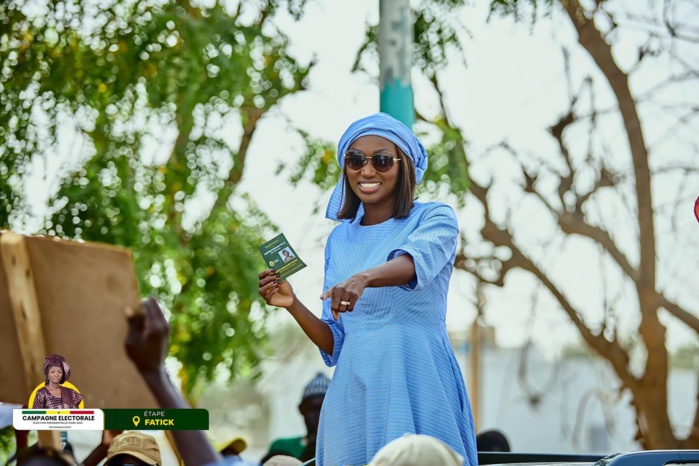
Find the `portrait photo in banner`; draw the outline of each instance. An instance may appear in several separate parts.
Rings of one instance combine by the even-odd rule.
[[[44,371],[45,381],[39,384],[34,390],[31,395],[27,406],[31,409],[80,409],[84,408],[84,397],[77,388],[68,380],[71,376],[70,366],[64,358],[57,354],[53,354],[46,357],[44,364]]]

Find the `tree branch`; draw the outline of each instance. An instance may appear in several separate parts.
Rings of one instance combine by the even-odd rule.
[[[635,183],[640,258],[635,282],[641,314],[639,332],[647,351],[644,374],[640,381],[643,389],[633,394],[639,420],[648,424],[643,433],[643,443],[646,448],[676,444],[667,412],[667,392],[668,356],[665,344],[666,329],[659,320],[656,285],[656,252],[652,194],[648,152],[635,100],[629,88],[628,77],[615,62],[611,48],[595,25],[594,16],[586,14],[579,0],[559,0],[578,33],[578,41],[593,59],[599,69],[603,73],[615,96],[623,122],[632,160]]]
[[[248,105],[241,108],[241,117],[243,125],[243,134],[237,151],[234,156],[234,163],[229,173],[227,183],[233,186],[237,185],[241,180],[248,150],[258,123],[261,118],[268,109],[263,108],[257,108],[252,105]]]
[[[637,202],[640,246],[641,254],[638,279],[644,289],[655,289],[655,241],[650,182],[650,173],[647,150],[635,102],[628,85],[628,77],[618,66],[614,60],[611,47],[604,39],[592,20],[585,13],[583,8],[578,0],[562,0],[561,3],[579,34],[579,42],[594,60],[600,70],[605,76],[614,93],[622,116],[633,161]],[[643,313],[655,311],[641,303]]]
[[[574,182],[575,171],[568,148],[563,140],[563,133],[568,126],[576,121],[572,108],[567,114],[561,117],[557,123],[549,128],[549,131],[553,137],[557,140],[559,146],[560,152],[564,159],[568,168],[568,174],[559,176],[559,181],[558,194],[562,205],[565,206],[565,193],[570,192]]]
[[[635,389],[638,381],[631,373],[628,366],[629,360],[628,356],[617,340],[607,340],[602,334],[595,334],[585,325],[578,312],[544,272],[518,248],[509,232],[497,226],[493,221],[489,214],[487,195],[487,189],[472,180],[471,190],[483,206],[485,213],[485,224],[481,232],[482,237],[496,246],[506,246],[512,253],[512,258],[508,261],[511,265],[505,272],[514,267],[521,268],[530,272],[544,285],[559,303],[580,333],[588,345],[611,362],[624,385]]]
[[[559,225],[565,234],[577,234],[581,236],[586,237],[594,241],[607,251],[614,260],[629,278],[631,278],[635,283],[638,279],[638,273],[625,255],[617,246],[608,232],[600,227],[591,225],[584,220],[584,214],[580,211],[566,212],[559,213],[558,220]]]
[[[614,176],[606,167],[602,166],[599,173],[599,176],[596,181],[594,186],[588,192],[577,198],[575,207],[577,211],[582,211],[582,207],[585,202],[595,193],[601,188],[610,187],[614,187],[616,184]]]
[[[685,324],[699,334],[699,318],[675,303],[666,298],[661,292],[658,296],[659,305]]]

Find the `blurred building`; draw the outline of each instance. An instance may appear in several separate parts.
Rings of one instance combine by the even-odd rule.
[[[514,450],[524,452],[607,453],[641,449],[634,439],[636,431],[634,414],[627,394],[620,395],[617,389],[619,382],[605,362],[582,348],[567,349],[557,359],[543,354],[534,346],[526,348],[502,348],[497,346],[494,328],[484,328],[481,335],[479,410],[479,430],[497,428],[507,435]],[[316,349],[309,343],[300,342],[302,349],[297,348],[294,356],[268,362],[259,389],[266,399],[268,412],[267,435],[258,433],[251,450],[263,451],[271,438],[303,434],[305,426],[297,408],[304,385],[320,370],[331,376],[332,371],[324,365]],[[696,365],[690,367],[672,368],[669,383],[669,398],[670,416],[679,431],[690,427],[695,410],[698,378]],[[472,350],[468,332],[449,334],[468,386],[472,385],[469,362]]]
[[[506,433],[514,450],[528,452],[595,453],[601,454],[640,449],[640,445],[633,439],[636,433],[635,417],[628,393],[619,394],[619,381],[606,362],[583,348],[570,348],[563,351],[561,356],[554,358],[543,354],[535,347],[507,349],[498,347],[495,341],[495,331],[491,328],[484,328],[481,334],[479,409],[480,419],[478,430],[497,428]],[[673,367],[670,374],[668,392],[669,414],[679,433],[688,432],[696,409],[697,377],[696,361],[693,366]],[[473,350],[467,332],[449,334],[469,385],[469,364]]]

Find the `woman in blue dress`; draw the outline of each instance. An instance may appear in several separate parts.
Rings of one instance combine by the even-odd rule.
[[[356,121],[346,131],[338,144],[338,158],[343,174],[331,198],[326,214],[328,218],[341,221],[328,238],[325,253],[325,276],[322,317],[318,318],[296,297],[288,281],[280,282],[272,269],[260,273],[259,291],[269,305],[286,308],[307,335],[319,348],[326,364],[336,368],[322,408],[316,451],[318,465],[366,465],[381,447],[406,433],[423,434],[438,438],[464,457],[464,465],[477,466],[477,456],[472,414],[462,375],[447,335],[445,321],[448,286],[453,267],[458,234],[458,224],[453,210],[443,203],[414,201],[415,189],[427,168],[427,154],[415,135],[405,125],[386,114],[380,113]]]

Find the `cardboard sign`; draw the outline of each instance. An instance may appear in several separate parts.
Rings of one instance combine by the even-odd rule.
[[[53,238],[24,236],[0,231],[0,355],[0,401],[26,405],[33,390],[44,381],[43,362],[47,355],[58,354],[65,358],[71,369],[70,381],[83,395],[85,408],[141,408],[158,406],[124,349],[127,325],[124,309],[141,305],[131,254],[127,249],[107,245],[60,240]]]

